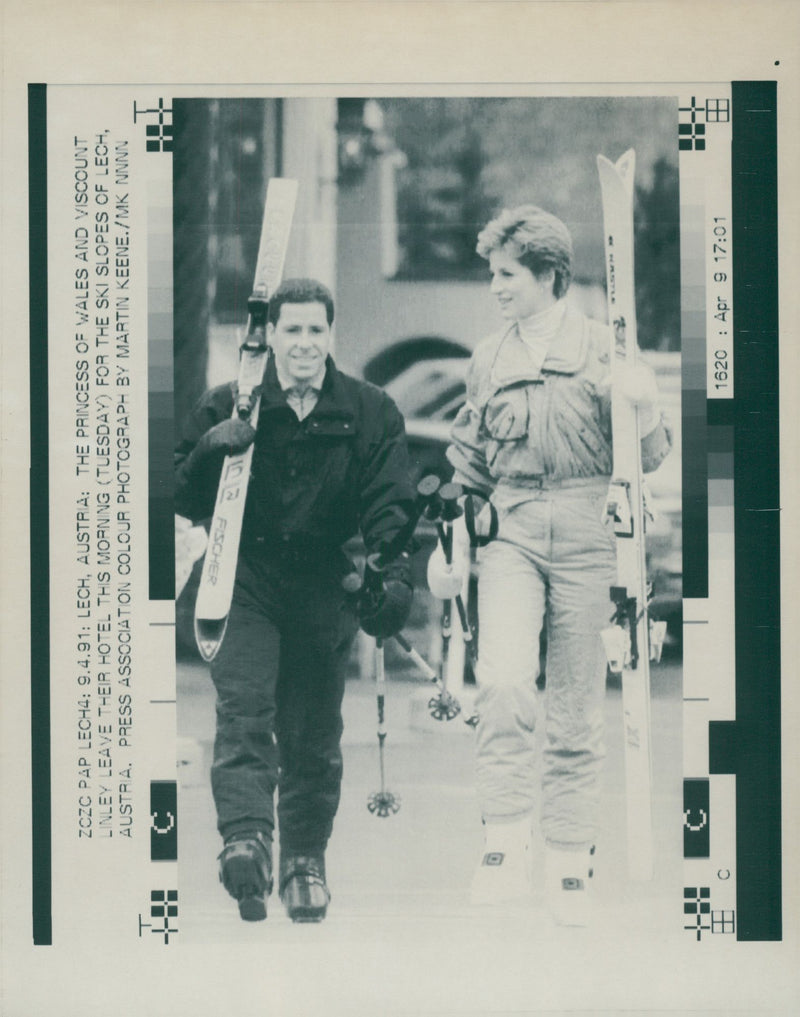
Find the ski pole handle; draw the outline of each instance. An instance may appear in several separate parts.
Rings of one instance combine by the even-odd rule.
[[[463,514],[471,547],[475,548],[485,546],[496,538],[499,528],[499,519],[497,511],[485,492],[478,489],[454,483],[450,483],[443,486],[438,494],[443,506],[442,519],[453,521]],[[476,497],[489,506],[490,523],[488,533],[480,535],[477,531],[477,514],[475,504]],[[459,503],[463,497],[463,510]]]
[[[499,530],[499,517],[495,505],[483,495],[474,491],[468,491],[464,503],[465,522],[470,541],[471,548],[484,547],[496,538]],[[477,515],[474,502],[476,496],[482,497],[489,508],[490,521],[488,534],[479,534],[477,530]]]
[[[436,526],[437,536],[443,552],[447,566],[452,565],[453,552],[452,539],[452,525],[437,521]]]
[[[451,565],[453,557],[453,523],[464,514],[459,502],[464,491],[460,484],[449,483],[442,486],[439,492],[439,496],[442,506],[441,517],[443,525],[443,531],[445,538],[442,543],[447,563]],[[440,540],[442,532],[440,530]]]
[[[268,348],[266,333],[268,302],[265,296],[256,291],[248,298],[248,319],[246,335],[240,346],[240,368],[234,414],[246,420],[251,416],[256,391],[262,383]]]
[[[452,524],[463,514],[463,510],[459,504],[459,500],[463,492],[459,484],[449,483],[442,486],[439,492],[439,496],[442,506],[441,519],[447,525],[452,533]]]
[[[441,482],[434,473],[423,478],[417,485],[417,496],[411,513],[406,522],[388,544],[381,549],[375,563],[381,568],[389,564],[402,554],[411,539],[422,516],[430,511],[431,505],[435,503]]]

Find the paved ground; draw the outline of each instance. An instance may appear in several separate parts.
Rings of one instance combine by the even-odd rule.
[[[271,898],[267,923],[245,924],[217,879],[215,856],[219,850],[207,774],[213,733],[213,699],[210,681],[203,665],[184,663],[178,667],[179,731],[189,764],[182,767],[180,868],[181,936],[183,943],[263,946],[265,964],[281,960],[273,1013],[301,1013],[303,999],[314,1013],[315,991],[303,976],[284,985],[294,964],[303,967],[309,957],[335,975],[336,986],[325,989],[328,1013],[338,998],[345,1013],[390,1013],[389,1000],[405,999],[411,1013],[436,1012],[436,998],[447,1011],[455,981],[469,979],[472,962],[502,981],[509,1006],[516,1006],[522,975],[538,957],[557,967],[575,950],[604,948],[678,938],[681,922],[681,792],[680,671],[676,664],[662,664],[654,674],[653,717],[656,819],[656,879],[636,886],[626,878],[620,692],[610,689],[606,703],[609,743],[604,792],[603,827],[599,840],[595,882],[598,920],[593,931],[556,929],[544,911],[540,886],[520,907],[492,910],[470,908],[465,891],[481,848],[480,820],[472,788],[472,732],[460,718],[446,725],[429,718],[425,705],[432,688],[421,682],[391,680],[387,692],[386,787],[401,797],[401,811],[387,819],[376,818],[367,809],[368,796],[380,786],[374,686],[369,680],[349,680],[345,700],[345,778],[342,802],[327,860],[332,899],[327,921],[319,926],[295,926],[286,919],[278,899]],[[502,992],[482,1000],[470,989],[466,1002],[477,1013],[501,1012]],[[557,1003],[579,988],[562,984]],[[287,991],[298,1008],[279,1009]],[[542,847],[535,845],[535,871]]]

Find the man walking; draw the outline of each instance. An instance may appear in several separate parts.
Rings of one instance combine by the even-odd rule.
[[[341,580],[354,569],[341,546],[360,530],[369,554],[378,551],[396,535],[411,514],[414,501],[402,417],[391,399],[378,388],[340,372],[329,354],[335,305],[328,289],[316,280],[296,279],[285,281],[270,299],[267,330],[271,354],[265,374],[257,429],[232,415],[236,384],[225,384],[206,393],[190,416],[176,456],[176,511],[194,521],[211,517],[223,458],[255,443],[232,603],[225,639],[210,668],[216,691],[216,735],[211,776],[219,831],[224,841],[219,876],[246,920],[262,920],[273,884],[274,793],[276,788],[280,854],[278,893],[293,921],[322,921],[330,899],[325,870],[325,852],[339,802],[342,776],[342,705],[346,660],[359,623],[368,633],[385,638],[400,630],[407,618],[413,594],[406,555],[384,568],[379,595],[357,598],[345,592]]]

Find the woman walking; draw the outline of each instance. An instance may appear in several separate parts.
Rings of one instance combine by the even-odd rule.
[[[529,861],[532,823],[537,809],[545,844],[545,884],[549,905],[558,923],[583,925],[589,921],[588,885],[596,837],[604,745],[603,720],[606,662],[600,634],[613,612],[608,590],[615,582],[615,536],[603,514],[612,467],[610,349],[608,327],[583,315],[564,301],[572,275],[572,240],[560,219],[530,204],[502,213],[479,234],[477,250],[489,263],[492,290],[507,324],[475,349],[468,373],[466,402],[454,424],[448,457],[454,468],[454,481],[486,490],[499,513],[499,536],[481,554],[479,592],[480,647],[478,667],[476,777],[485,837],[484,851],[470,889],[473,903],[497,903],[521,897],[530,887]],[[640,365],[618,380],[623,395],[638,405],[644,470],[653,471],[668,453],[672,439],[658,408],[654,375]],[[429,562],[428,579],[433,594],[445,599],[460,587],[461,578],[437,549]],[[544,626],[547,637],[546,693],[537,693],[540,634]],[[533,734],[541,724],[544,747],[540,791]]]

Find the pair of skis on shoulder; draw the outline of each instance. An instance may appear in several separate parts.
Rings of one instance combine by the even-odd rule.
[[[252,443],[244,452],[226,456],[223,464],[195,607],[194,629],[197,645],[204,660],[211,661],[216,655],[224,638],[231,602],[238,557],[239,545],[253,453]],[[266,332],[269,300],[281,281],[298,189],[297,180],[273,177],[268,186],[252,295],[248,302],[248,321],[246,334],[241,345],[237,388],[233,416],[246,420],[255,430],[258,422],[261,386],[269,355]]]
[[[647,513],[641,454],[641,440],[637,407],[621,396],[612,395],[613,472],[606,508],[616,533],[617,583],[609,591],[614,610],[610,625],[602,635],[611,671],[621,674],[624,721],[628,859],[629,874],[634,880],[652,879],[654,867],[650,701],[650,661],[659,659],[666,623],[651,621],[648,608],[650,593],[646,569],[645,529]],[[638,354],[634,281],[634,192],[635,152],[629,149],[616,163],[598,155],[605,237],[608,314],[611,327],[609,356],[612,379],[624,366],[635,367]]]

